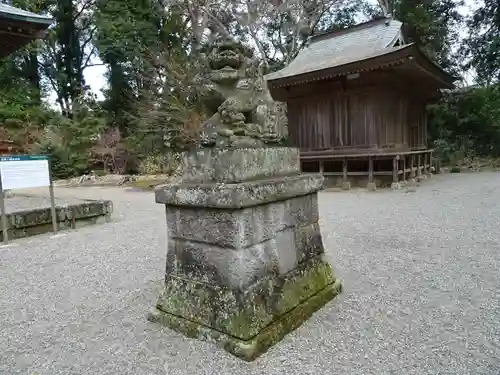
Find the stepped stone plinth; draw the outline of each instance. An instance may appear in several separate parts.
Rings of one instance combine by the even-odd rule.
[[[323,177],[318,174],[300,174],[299,150],[285,147],[237,149],[200,149],[185,153],[183,160],[183,176],[179,182],[162,186],[156,189],[156,202],[166,206],[166,218],[168,233],[168,247],[164,290],[158,300],[155,312],[148,317],[188,336],[212,341],[238,357],[248,360],[253,360],[300,325],[341,291],[341,284],[335,277],[329,264],[324,258],[324,249],[318,221],[318,204],[317,193],[323,188]]]

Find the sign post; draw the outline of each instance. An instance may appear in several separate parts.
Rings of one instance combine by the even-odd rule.
[[[2,228],[4,244],[8,244],[8,228],[4,191],[12,189],[21,189],[41,187],[49,187],[51,206],[51,213],[54,233],[57,233],[57,220],[55,206],[55,200],[48,156],[36,155],[16,155],[12,156],[0,156],[0,208],[2,212]]]
[[[4,190],[2,186],[1,169],[0,170],[0,203],[1,217],[2,235],[3,241],[6,246],[8,243],[8,231],[7,218],[5,204],[5,194]]]
[[[55,206],[55,201],[53,184],[50,163],[48,163],[49,179],[49,190],[51,205],[51,213],[53,228],[54,235],[57,234],[57,229],[58,231],[57,224],[57,220]]]

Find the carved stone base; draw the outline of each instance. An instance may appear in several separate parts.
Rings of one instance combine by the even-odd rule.
[[[185,157],[186,172],[182,183],[163,186],[156,191],[156,201],[166,205],[168,236],[168,249],[164,292],[158,299],[156,312],[150,316],[151,320],[158,321],[189,336],[207,339],[216,342],[230,352],[246,360],[254,359],[307,319],[311,314],[340,292],[340,283],[335,279],[330,266],[323,258],[324,249],[319,224],[317,193],[323,186],[322,175],[298,175],[298,154],[295,149],[277,149],[227,150],[228,151],[206,150]]]
[[[165,308],[180,301],[176,296],[169,296],[165,293],[159,300],[157,310],[148,316],[149,320],[166,326],[189,337],[211,342],[243,360],[252,361],[276,344],[287,334],[299,327],[317,311],[341,292],[342,288],[340,281],[334,280],[329,264],[320,261],[310,263],[300,271],[294,271],[280,280],[276,279],[274,285],[284,282],[279,291],[274,290],[276,301],[272,302],[277,308],[273,316],[272,309],[268,310],[263,299],[253,299],[242,302],[243,313],[226,320],[227,328],[234,328],[242,338],[224,332],[212,327],[187,318],[164,311]],[[187,289],[196,293],[196,298],[202,301],[206,301],[207,289],[198,287],[188,282]],[[258,322],[267,317],[266,321],[271,321],[268,325],[257,331],[253,322]],[[211,310],[203,314],[205,319],[210,314]],[[189,294],[188,300],[193,301],[193,295]],[[272,299],[272,295],[266,294],[265,298]],[[255,308],[253,312],[249,307]]]

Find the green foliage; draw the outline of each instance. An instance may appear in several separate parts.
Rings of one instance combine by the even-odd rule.
[[[105,93],[106,98],[103,106],[107,113],[107,122],[109,127],[118,127],[123,135],[127,136],[135,125],[135,119],[137,115],[137,104],[141,91],[148,91],[153,83],[151,78],[154,74],[154,68],[151,62],[151,57],[159,53],[159,46],[162,40],[168,36],[163,32],[164,18],[164,12],[159,2],[155,0],[138,1],[134,0],[104,0],[99,2],[95,16],[95,20],[97,28],[97,37],[96,42],[101,58],[109,67],[107,75],[109,86]]]
[[[59,178],[76,176],[102,165],[105,154],[112,159],[123,157],[137,159],[139,169],[146,172],[163,170],[162,156],[171,150],[180,151],[192,144],[201,124],[206,118],[206,91],[201,78],[203,71],[203,53],[209,45],[213,34],[225,33],[252,44],[268,72],[280,69],[294,58],[312,34],[338,29],[352,25],[363,15],[369,18],[381,13],[367,0],[303,0],[245,1],[211,0],[201,1],[175,0],[167,2],[163,0],[14,0],[13,5],[32,11],[52,15],[55,21],[46,40],[34,42],[0,62],[0,133],[27,152],[43,152],[52,156],[54,173]],[[500,92],[494,85],[500,78],[500,13],[498,1],[485,0],[468,21],[470,35],[462,49],[466,54],[468,66],[477,69],[479,82],[490,87],[446,95],[439,103],[430,107],[429,136],[444,160],[450,163],[472,155],[500,157]],[[428,55],[452,73],[460,73],[460,64],[452,52],[452,44],[458,40],[458,32],[463,23],[457,8],[464,2],[451,0],[394,0],[394,16],[403,22],[408,41],[417,43]],[[89,97],[90,91],[84,79],[84,71],[95,62],[96,55],[107,68],[104,100],[100,103]],[[53,112],[45,103],[50,89],[54,92],[61,113]],[[102,135],[118,128],[119,141],[104,142]]]
[[[474,68],[477,73],[479,82],[485,84],[489,84],[500,81],[500,61],[499,57],[500,49],[500,3],[496,0],[485,0],[479,8],[474,13],[468,22],[469,30],[469,36],[465,42],[465,53],[468,58],[467,68]]]
[[[19,118],[23,116],[23,112],[29,111],[33,108],[40,106],[40,88],[37,82],[34,84],[30,76],[31,72],[28,71],[25,58],[29,55],[36,52],[36,47],[32,45],[23,49],[0,61],[0,104],[2,107],[2,117],[11,118]]]
[[[51,164],[52,175],[54,179],[62,179],[75,176],[79,171],[77,171],[74,165],[70,155],[68,154],[68,150],[61,146],[55,145],[50,143],[46,143],[39,146],[36,153],[49,156]]]
[[[413,42],[420,46],[429,57],[440,64],[444,68],[448,70],[452,73],[458,73],[458,66],[452,54],[452,45],[459,39],[459,29],[463,22],[463,18],[457,9],[463,4],[463,0],[456,1],[452,0],[397,0],[394,2],[395,8],[395,14],[396,18],[404,23],[404,30],[409,42]]]
[[[98,141],[100,135],[104,129],[104,121],[98,114],[87,107],[83,106],[74,111],[72,119],[54,113],[50,121],[48,128],[39,141],[36,151],[42,154],[49,155],[51,158],[53,173],[56,178],[65,178],[74,177],[88,172],[94,168],[96,160],[93,150]]]
[[[142,69],[131,74],[141,80],[142,86],[137,86],[133,95],[127,94],[131,101],[120,108],[128,108],[128,118],[127,141],[129,149],[142,161],[148,157],[164,153],[171,149],[178,150],[193,142],[192,138],[204,119],[204,106],[202,98],[204,87],[199,80],[203,68],[197,51],[189,50],[188,46],[191,36],[185,18],[186,10],[181,7],[171,6],[162,15],[161,30],[155,29],[156,35],[140,40],[136,40],[137,48],[133,56],[123,57],[129,59],[141,59]],[[113,90],[113,81],[110,81],[107,104],[125,97],[117,84]],[[148,39],[157,40],[149,43]],[[143,52],[138,54],[142,47]]]
[[[161,143],[159,150],[165,150],[181,151],[197,143],[200,130],[203,122],[208,118],[205,105],[209,92],[206,91],[204,86],[199,84],[197,74],[197,66],[186,56],[175,56],[165,53],[159,57],[159,66],[165,71],[166,79],[161,90],[145,93],[139,107],[140,111],[140,117],[136,131],[136,136],[148,137],[150,142]]]
[[[170,175],[176,170],[180,163],[179,154],[172,152],[167,152],[162,154],[150,154],[143,160],[141,162],[138,169],[139,173],[148,175],[163,174]]]
[[[429,107],[429,136],[434,143],[443,162],[453,164],[460,159],[473,156],[488,157],[500,157],[500,86],[485,88],[478,88],[451,93],[447,95],[437,104]]]
[[[16,149],[20,151],[30,152],[31,146],[36,142],[36,137],[46,124],[49,117],[49,111],[40,103],[39,91],[23,73],[22,62],[18,55],[14,55],[0,62],[0,140],[4,138],[13,142]]]
[[[73,116],[73,106],[85,96],[88,91],[84,77],[84,72],[86,68],[92,65],[95,54],[95,49],[92,44],[95,28],[93,24],[91,8],[94,4],[94,0],[83,0],[79,1],[71,0],[42,0],[55,22],[48,30],[48,35],[44,40],[42,49],[38,61],[43,76],[42,81],[46,83],[55,94],[56,102],[62,114],[67,117]]]
[[[103,123],[102,114],[90,109],[89,104],[82,104],[78,101],[74,101],[71,118],[63,116],[40,102],[40,90],[29,78],[24,72],[23,65],[25,61],[22,57],[25,51],[20,52],[7,58],[0,62],[0,127],[2,131],[1,137],[13,141],[18,152],[29,153],[43,153],[51,156],[53,164],[55,178],[63,178],[75,176],[88,171],[92,163],[92,148],[96,141],[96,137],[103,129]],[[27,50],[35,47],[31,46]]]

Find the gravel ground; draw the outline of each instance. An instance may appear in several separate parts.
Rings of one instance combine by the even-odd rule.
[[[223,375],[320,374],[500,374],[500,200],[498,196],[500,173],[442,175],[427,182],[414,192],[397,191],[322,193],[320,199],[322,230],[328,254],[345,286],[345,292],[265,355],[251,364],[242,362],[207,343],[189,339],[146,321],[146,313],[153,308],[160,288],[165,258],[164,209],[155,203],[151,193],[130,192],[119,188],[90,188],[56,189],[59,198],[75,197],[114,200],[114,222],[80,229],[55,238],[46,235],[19,240],[12,247],[0,247],[0,374],[80,375],[205,374]]]

